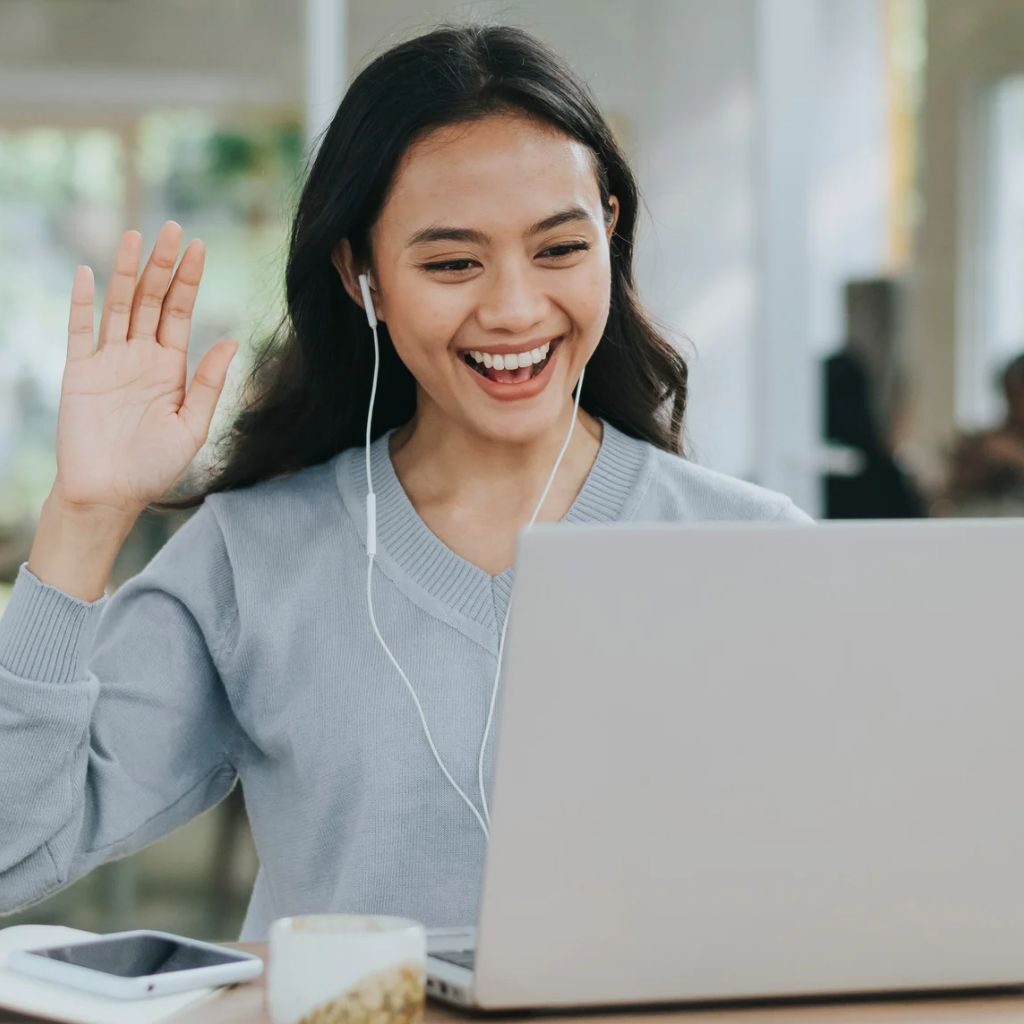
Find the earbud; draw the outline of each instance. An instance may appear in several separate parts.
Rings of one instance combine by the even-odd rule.
[[[370,270],[364,274],[360,274],[358,278],[359,282],[365,310],[368,322],[371,329],[377,328],[377,320],[375,310],[370,292]]]

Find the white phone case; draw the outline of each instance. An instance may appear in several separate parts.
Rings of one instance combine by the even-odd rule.
[[[26,924],[0,929],[0,1008],[68,1024],[163,1024],[186,1010],[217,997],[225,989],[208,987],[134,1002],[79,990],[14,972],[7,965],[8,955],[17,950],[67,944],[101,938],[96,933],[54,925]]]
[[[253,979],[262,973],[263,961],[254,955],[174,934],[150,929],[137,929],[129,931],[98,936],[92,942],[148,936],[167,939],[200,949],[226,953],[238,959],[234,962],[140,977],[122,977],[102,971],[35,955],[31,949],[14,950],[8,957],[8,968],[45,980],[116,998],[127,999],[141,999],[196,989],[225,985]],[[91,944],[87,939],[82,945]]]

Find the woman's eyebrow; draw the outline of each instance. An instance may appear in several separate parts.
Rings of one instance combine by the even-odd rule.
[[[417,231],[406,241],[406,248],[425,243],[441,241],[461,241],[484,245],[490,243],[490,238],[484,233],[474,229],[435,225]],[[523,234],[525,238],[560,226],[567,223],[583,220],[593,222],[590,214],[581,206],[574,204],[536,223]]]

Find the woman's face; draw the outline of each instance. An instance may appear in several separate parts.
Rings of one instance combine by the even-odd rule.
[[[435,132],[411,146],[400,163],[391,192],[372,231],[374,303],[379,319],[385,322],[398,354],[418,382],[418,417],[440,415],[487,440],[529,441],[558,426],[572,401],[571,391],[602,336],[609,312],[610,290],[609,243],[619,211],[616,198],[609,200],[614,214],[610,224],[605,222],[591,156],[584,145],[528,118],[505,115]],[[349,276],[349,293],[362,303]]]

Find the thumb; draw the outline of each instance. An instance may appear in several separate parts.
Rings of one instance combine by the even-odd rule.
[[[208,435],[214,412],[225,382],[229,366],[238,348],[238,343],[231,340],[223,340],[214,345],[204,356],[196,369],[193,380],[178,414],[193,437],[200,439],[200,444],[204,443]]]

